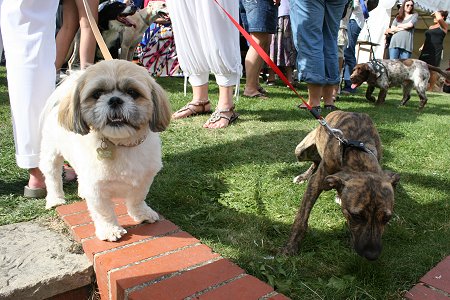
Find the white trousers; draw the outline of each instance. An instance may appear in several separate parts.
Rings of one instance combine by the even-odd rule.
[[[55,87],[56,70],[54,65],[56,54],[55,34],[56,14],[59,0],[0,0],[0,23],[6,60],[8,86],[13,125],[17,165],[22,168],[38,168],[41,136],[39,122],[39,117],[47,99]]]
[[[239,32],[222,10],[213,0],[167,0],[166,3],[168,8],[172,23],[177,53],[181,69],[189,78],[191,85],[195,86],[199,86],[208,82],[209,74],[213,73],[216,77],[217,84],[221,86],[232,86],[238,84],[242,74],[242,70],[239,39]],[[239,0],[219,0],[219,3],[237,20],[239,20]]]

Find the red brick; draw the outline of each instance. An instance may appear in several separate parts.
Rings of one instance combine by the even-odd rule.
[[[216,285],[244,273],[244,271],[236,265],[224,259],[222,259],[189,271],[178,276],[173,277],[154,284],[132,293],[129,295],[128,299],[132,300],[155,299],[162,300],[183,299],[207,288],[211,286]]]
[[[97,281],[101,295],[107,295],[108,285],[107,274],[110,270],[136,262],[170,251],[192,244],[198,243],[200,241],[185,232],[178,232],[171,235],[158,238],[124,248],[115,251],[102,254],[95,258],[95,269],[97,276]]]
[[[88,211],[84,211],[86,212],[76,213],[78,214],[67,215],[62,217],[63,221],[70,227],[78,225],[85,224],[92,222],[92,220]]]
[[[242,299],[250,300],[251,299],[258,299],[263,296],[273,291],[273,288],[269,285],[252,276],[245,276],[225,285],[219,287],[204,294],[200,295],[197,299],[208,300],[206,299],[217,300]]]
[[[410,291],[407,291],[404,295],[406,299],[415,300],[449,300],[450,298],[421,284],[417,284],[417,285],[413,287]]]
[[[218,257],[219,255],[212,252],[210,248],[204,245],[199,245],[168,255],[160,257],[110,273],[110,276],[112,299],[123,299],[125,290],[146,282],[171,274],[180,270]]]
[[[167,220],[163,220],[150,224],[146,223],[136,227],[128,229],[128,233],[123,236],[120,240],[116,242],[102,241],[96,238],[91,239],[83,242],[83,248],[88,258],[93,262],[93,256],[97,253],[115,248],[136,242],[140,240],[168,233],[179,228],[171,222]]]
[[[75,240],[79,242],[80,240],[95,236],[95,228],[93,222],[90,223],[86,224],[85,224],[75,227],[72,228],[72,233],[74,237]],[[126,228],[140,224],[132,219],[127,213],[126,215],[122,215],[117,217],[119,224],[125,228]]]
[[[85,201],[79,201],[73,203],[56,207],[56,210],[59,215],[61,217],[66,215],[80,212],[87,211],[87,206]]]
[[[63,216],[63,221],[64,219],[65,223],[69,225],[69,227],[85,224],[91,223],[92,221],[91,217],[88,211],[87,211],[76,214]],[[126,204],[121,203],[116,205],[115,204],[114,211],[117,217],[118,216],[126,214],[127,214],[127,209],[125,205]]]
[[[450,293],[450,256],[448,256],[422,277],[419,281],[423,282],[440,290]]]

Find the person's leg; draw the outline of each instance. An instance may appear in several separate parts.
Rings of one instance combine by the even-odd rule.
[[[411,58],[412,53],[403,49],[399,49],[399,58],[402,59],[406,59]]]
[[[245,60],[246,79],[246,83],[243,94],[246,96],[252,96],[262,93],[258,90],[260,90],[259,77],[264,61],[254,48],[250,46],[246,55]],[[267,52],[269,45],[270,45],[271,35],[267,33],[255,32],[251,33],[253,40]]]
[[[55,66],[57,71],[59,71],[64,63],[71,45],[73,41],[77,31],[79,27],[79,19],[76,5],[74,0],[65,0],[62,5],[63,15],[63,21],[62,26],[58,32],[56,39],[56,53]]]
[[[83,0],[75,0],[78,12],[79,17],[80,31],[80,68],[83,69],[94,63],[95,59],[96,47],[96,42],[95,37],[89,23],[87,16],[86,11],[83,4]],[[87,0],[88,4],[96,22],[98,21],[98,10],[99,0]]]
[[[216,113],[218,112],[223,115],[227,117],[225,118],[220,118],[216,121],[212,122],[211,118],[202,126],[205,128],[209,128],[213,129],[220,128],[224,128],[228,126],[231,121],[229,118],[233,118],[234,113],[233,94],[233,90],[234,86],[219,86],[219,99],[218,104],[216,109]]]
[[[400,57],[400,52],[399,48],[389,48],[389,59],[399,59]]]
[[[245,15],[245,17],[247,30],[255,41],[266,53],[268,52],[271,40],[271,34],[276,33],[277,25],[277,19],[278,10],[276,6],[274,6],[272,1],[252,1],[240,0],[241,9]],[[250,46],[245,58],[246,84],[243,94],[246,96],[252,96],[265,94],[259,83],[259,77],[264,61],[253,47]]]
[[[308,83],[307,85],[308,91],[308,104],[313,107],[317,107],[320,106],[320,102],[323,92],[323,86],[319,84]]]
[[[357,62],[355,52],[357,40],[360,33],[361,29],[357,24],[355,20],[351,19],[348,25],[348,45],[344,51],[345,67],[350,75]],[[345,81],[345,85],[344,89],[351,90],[351,84],[350,80],[346,78]]]
[[[56,50],[54,38],[58,0],[43,1],[39,0],[4,0],[1,4],[1,26],[6,58],[8,86],[13,125],[17,164],[20,168],[29,169],[29,175],[28,188],[44,188],[43,175],[38,169],[41,138],[39,123],[39,117],[47,99],[55,88],[55,64]]]

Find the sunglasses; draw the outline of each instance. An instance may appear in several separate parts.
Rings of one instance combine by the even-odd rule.
[[[414,7],[414,4],[406,4],[405,7]]]

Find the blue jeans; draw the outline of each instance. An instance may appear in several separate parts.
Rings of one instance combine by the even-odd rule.
[[[399,48],[395,47],[397,48],[389,48],[389,59],[407,59],[411,57],[412,53],[404,49]]]
[[[347,28],[348,32],[348,44],[344,51],[345,67],[345,75],[346,73],[345,79],[349,81],[350,75],[352,73],[353,69],[357,63],[356,59],[355,50],[358,37],[361,31],[361,29],[357,24],[355,20],[351,19],[348,24]]]
[[[265,33],[276,33],[277,26],[278,12],[278,7],[273,4],[273,0],[239,0],[239,8],[241,20],[244,28],[250,33],[254,32]]]
[[[297,62],[298,75],[299,79],[308,83],[324,85],[331,85],[338,84],[340,80],[338,61],[338,54],[337,39],[339,24],[345,4],[348,0],[291,0],[290,5],[290,14],[295,47],[298,53]]]

